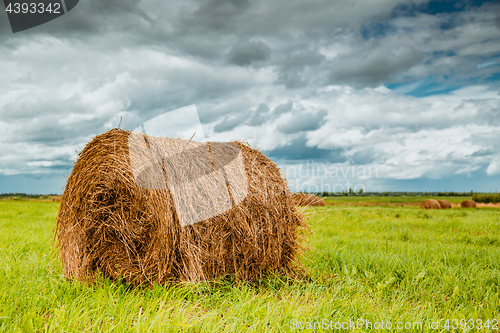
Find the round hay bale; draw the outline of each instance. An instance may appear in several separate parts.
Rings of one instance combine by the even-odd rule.
[[[292,200],[296,206],[325,206],[325,202],[323,199],[316,196],[312,194],[298,193],[297,193],[292,196]]]
[[[473,200],[466,200],[462,202],[461,205],[462,208],[476,208],[476,202]]]
[[[424,209],[440,209],[441,207],[438,201],[431,199],[426,199],[428,200],[424,200],[421,204],[421,208]]]
[[[297,193],[292,195],[292,202],[297,206],[305,206],[307,201],[308,195],[304,193]]]
[[[171,282],[210,280],[233,274],[237,279],[253,281],[270,271],[280,274],[291,274],[301,267],[297,259],[305,240],[300,231],[308,227],[293,205],[287,183],[278,167],[261,153],[240,142],[224,143],[199,143],[178,139],[152,137],[123,130],[114,129],[94,138],[80,153],[65,187],[57,219],[56,235],[57,245],[65,277],[92,282],[99,273],[106,278],[123,280],[134,285]],[[180,181],[183,172],[193,172],[201,170],[189,183]],[[182,157],[164,157],[172,147],[181,147]],[[156,160],[141,159],[140,154],[161,154],[161,163]],[[143,147],[134,151],[133,140],[144,143]],[[241,156],[241,171],[233,162]],[[184,164],[169,164],[174,158]],[[217,211],[223,202],[225,211]],[[225,191],[225,197],[214,195]],[[210,172],[203,171],[203,166],[210,168]],[[213,180],[222,177],[222,183]]]
[[[451,209],[451,203],[449,201],[445,200],[438,200],[438,202],[440,206],[441,209]]]
[[[316,196],[314,194],[313,197],[314,195],[312,206],[324,206],[326,205],[324,199]]]

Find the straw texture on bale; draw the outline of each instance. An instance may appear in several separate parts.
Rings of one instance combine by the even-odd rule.
[[[295,205],[298,206],[325,206],[325,201],[321,198],[317,197],[316,195],[310,194],[301,193],[297,193],[293,195],[292,199]]]
[[[431,199],[426,199],[428,200],[424,200],[421,204],[421,208],[424,209],[440,209],[441,207],[438,201]]]
[[[271,271],[280,274],[292,274],[301,268],[298,258],[306,242],[302,232],[307,227],[301,214],[295,209],[287,183],[278,167],[261,153],[240,142],[229,143],[241,150],[248,191],[239,203],[235,204],[236,193],[232,194],[230,209],[200,222],[182,227],[170,188],[149,189],[138,186],[131,167],[128,142],[131,132],[118,129],[114,129],[94,138],[80,153],[65,187],[57,219],[56,242],[66,277],[82,281],[91,281],[99,274],[107,278],[124,280],[135,285],[184,281],[199,281],[216,279],[230,274],[241,280],[254,281]],[[219,143],[207,143],[208,151],[212,147],[210,161],[215,171],[218,162],[214,147]],[[209,205],[201,197],[199,207]],[[145,136],[147,142],[156,138]],[[230,193],[229,181],[225,182]]]
[[[476,202],[472,200],[466,200],[462,202],[461,205],[462,208],[476,208]]]
[[[449,201],[445,200],[438,200],[438,202],[440,206],[441,209],[451,209],[451,203]]]

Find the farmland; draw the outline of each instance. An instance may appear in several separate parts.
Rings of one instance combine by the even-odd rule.
[[[484,331],[491,329],[500,318],[500,208],[422,210],[411,204],[426,199],[418,197],[329,197],[326,201],[329,206],[308,209],[310,232],[308,236],[310,249],[302,259],[308,274],[293,281],[271,276],[254,285],[231,281],[230,277],[222,281],[191,284],[166,288],[159,286],[150,289],[130,288],[123,284],[104,280],[93,286],[67,281],[62,275],[61,265],[51,249],[51,239],[59,202],[35,200],[0,200],[0,332],[26,331],[155,332],[170,331],[205,332],[236,331],[262,332],[266,331],[287,332],[300,331],[295,328],[322,323],[324,329],[316,327],[316,331],[331,331],[334,323],[390,322],[396,331],[396,323],[410,323],[410,331],[432,330],[428,325],[439,320],[440,330],[448,323],[453,327],[455,318],[459,332],[474,319],[474,325],[487,325]],[[452,197],[444,199],[457,204],[465,198]],[[367,207],[361,204],[375,203]]]

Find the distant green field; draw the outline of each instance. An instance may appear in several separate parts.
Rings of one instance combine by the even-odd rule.
[[[0,332],[246,332],[299,332],[298,326],[316,325],[316,332],[332,332],[336,325],[360,324],[359,331],[373,331],[367,322],[391,324],[394,331],[399,323],[411,328],[403,331],[429,331],[428,325],[439,320],[439,331],[446,331],[447,320],[450,327],[456,326],[460,332],[474,320],[475,332],[479,326],[500,327],[500,240],[500,209],[459,209],[423,211],[415,207],[367,207],[331,206],[309,209],[311,232],[309,236],[311,249],[302,260],[309,271],[309,278],[291,283],[278,278],[267,278],[256,286],[228,282],[198,283],[175,288],[163,288],[127,290],[123,284],[106,281],[92,287],[67,281],[62,276],[60,262],[51,255],[51,236],[59,203],[36,201],[0,201]]]

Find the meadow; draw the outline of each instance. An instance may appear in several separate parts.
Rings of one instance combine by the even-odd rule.
[[[462,331],[468,327],[473,331],[489,331],[500,325],[500,209],[491,208],[435,210],[422,210],[416,206],[351,206],[352,202],[367,201],[375,198],[345,197],[326,199],[335,205],[308,209],[310,231],[307,235],[310,248],[302,259],[308,273],[304,277],[293,280],[270,276],[253,285],[225,279],[221,281],[191,284],[174,287],[130,288],[119,282],[101,281],[95,285],[87,285],[66,280],[63,276],[61,266],[51,247],[52,234],[59,203],[39,200],[0,200],[0,332],[299,332],[332,332],[344,325],[344,329],[356,328],[360,331],[380,331],[381,321],[385,331]],[[398,197],[401,202],[413,202],[411,197]]]

